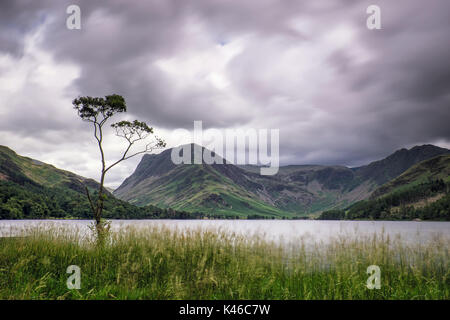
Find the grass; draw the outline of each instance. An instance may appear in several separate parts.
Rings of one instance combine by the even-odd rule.
[[[130,228],[111,235],[111,244],[98,247],[83,237],[83,231],[69,232],[61,227],[44,230],[35,228],[27,230],[22,238],[0,238],[0,299],[449,299],[449,269],[448,238],[437,236],[427,244],[408,244],[400,238],[391,239],[383,234],[357,237],[337,237],[331,242],[309,244],[308,239],[299,239],[289,247],[264,240],[261,236],[244,237],[238,234],[216,230],[193,230],[182,232],[160,227],[151,227],[139,229]],[[66,269],[70,264],[81,267],[81,290],[67,290],[66,283],[68,276]],[[367,276],[366,271],[369,265],[378,265],[381,269],[381,289],[369,290],[366,286]]]

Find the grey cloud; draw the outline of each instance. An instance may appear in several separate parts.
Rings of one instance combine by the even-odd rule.
[[[125,96],[132,114],[162,128],[192,127],[193,120],[202,119],[206,127],[230,127],[245,125],[280,128],[282,163],[319,163],[356,165],[385,156],[396,149],[419,142],[450,141],[450,107],[450,65],[447,60],[450,55],[450,3],[446,0],[433,0],[425,2],[419,0],[377,1],[382,10],[382,30],[371,31],[366,28],[366,8],[374,1],[295,1],[256,0],[242,1],[113,1],[3,1],[0,6],[0,50],[18,56],[23,54],[23,38],[44,21],[48,21],[41,44],[58,62],[74,64],[80,68],[80,77],[72,84],[71,93],[100,96],[114,92]],[[230,87],[243,103],[236,102],[217,88],[188,83],[180,90],[172,78],[155,66],[157,60],[176,58],[195,45],[187,27],[193,24],[202,25],[201,33],[219,44],[225,45],[247,35],[242,52],[235,56],[226,67],[226,74],[231,81]],[[21,114],[9,111],[1,126],[13,132],[16,125],[26,134],[46,130],[78,130],[78,124],[67,126],[55,119],[51,122],[38,114],[37,107],[30,104],[21,108],[30,108],[30,118],[21,123]],[[339,25],[347,25],[356,35],[348,45],[318,44]],[[82,10],[82,31],[65,29],[65,8],[72,3],[79,4]],[[309,60],[301,61],[293,60],[291,65],[283,64],[285,55],[297,48],[301,54],[311,49]],[[373,59],[359,63],[362,54],[358,49],[368,53]],[[293,28],[294,20],[307,23],[301,29]],[[224,101],[233,101],[224,107]]]
[[[46,9],[48,6],[49,1],[45,0],[40,1],[24,0],[2,0],[0,7],[0,52],[4,52],[19,56],[23,54],[24,36],[35,28],[46,19]]]

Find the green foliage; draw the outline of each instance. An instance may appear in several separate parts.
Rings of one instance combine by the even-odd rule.
[[[116,129],[125,129],[125,128],[130,130],[141,131],[149,133],[153,133],[153,128],[149,127],[145,122],[141,122],[137,120],[132,121],[134,122],[126,121],[121,121],[113,124],[110,126]]]
[[[125,101],[123,97],[119,95],[113,94],[114,95],[109,95],[104,98],[98,97],[93,97],[87,96],[74,99],[72,103],[77,111],[79,116],[84,120],[89,121],[97,121],[97,116],[102,115],[103,119],[107,119],[111,117],[115,114],[125,112],[127,110]]]

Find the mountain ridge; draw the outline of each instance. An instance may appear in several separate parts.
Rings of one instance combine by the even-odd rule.
[[[281,167],[278,174],[273,176],[262,176],[258,174],[258,166],[236,166],[232,164],[203,164],[194,165],[188,164],[176,165],[171,162],[170,155],[172,149],[168,149],[157,155],[144,155],[136,170],[113,193],[119,198],[137,205],[149,204],[186,210],[216,211],[222,213],[244,215],[252,212],[270,215],[278,215],[285,212],[293,216],[303,216],[334,208],[343,208],[360,200],[367,199],[375,189],[399,175],[416,163],[438,155],[450,153],[450,150],[430,145],[421,145],[408,149],[404,148],[396,151],[387,157],[356,168],[350,168],[343,166],[305,165],[292,165]],[[189,145],[193,151],[193,144]]]
[[[450,182],[450,155],[444,154],[423,161],[415,164],[409,168],[399,176],[382,185],[373,192],[371,196],[371,199],[379,198],[388,194],[399,191],[406,188],[430,181],[441,179],[445,182]]]
[[[342,166],[308,165],[292,165],[281,167],[276,176],[260,176],[258,166],[238,166],[228,163],[222,164],[176,165],[171,162],[171,148],[157,154],[144,155],[132,175],[124,180],[120,188],[124,194],[118,194],[118,188],[113,193],[122,200],[115,199],[108,191],[108,203],[105,217],[151,218],[155,217],[214,217],[253,216],[278,218],[314,216],[320,212],[331,209],[343,209],[359,201],[382,195],[383,191],[389,194],[399,188],[410,187],[434,179],[450,180],[450,150],[430,145],[424,145],[398,150],[384,159],[372,162],[365,166],[350,168]],[[63,217],[58,211],[71,212],[68,216],[91,217],[85,194],[85,186],[94,191],[100,185],[95,181],[28,157],[21,156],[7,146],[0,146],[0,187],[3,193],[3,203],[0,207],[0,217],[21,217],[20,211],[29,212],[28,207],[32,201],[38,217],[45,217],[50,212]],[[141,210],[131,204],[140,205]]]

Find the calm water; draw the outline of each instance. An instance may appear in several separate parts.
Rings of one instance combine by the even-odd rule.
[[[350,237],[360,237],[365,235],[382,234],[392,237],[399,237],[409,242],[426,242],[437,236],[443,237],[450,242],[450,222],[416,222],[408,221],[404,222],[390,221],[332,221],[282,220],[112,220],[112,229],[118,231],[129,226],[140,228],[152,226],[164,226],[181,231],[191,229],[209,229],[235,233],[246,236],[259,235],[268,240],[281,241],[291,241],[301,238],[306,241],[321,241],[326,242],[332,238],[341,236]],[[20,231],[27,228],[39,226],[44,228],[52,226],[63,226],[75,230],[88,233],[92,220],[0,220],[0,236],[5,237],[19,235]]]

